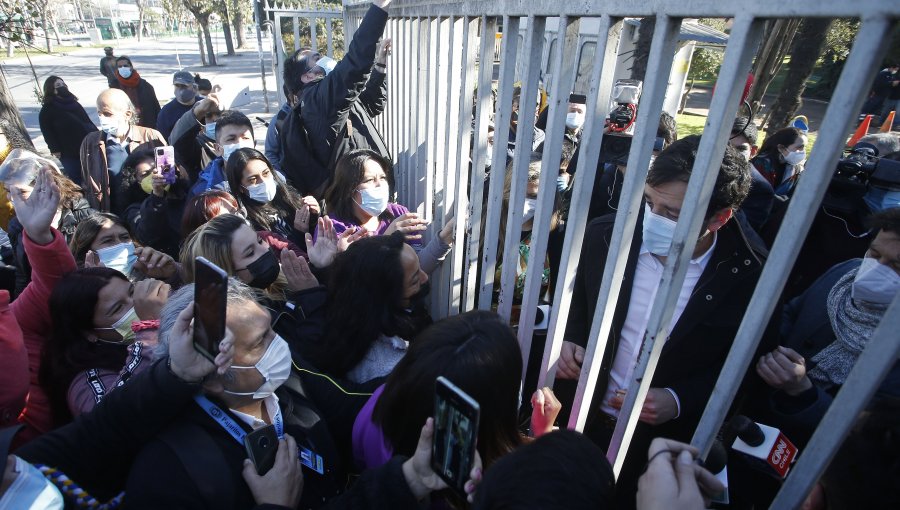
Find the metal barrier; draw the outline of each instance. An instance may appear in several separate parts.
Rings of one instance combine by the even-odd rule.
[[[285,58],[301,48],[301,19],[307,20],[310,45],[312,52],[320,52],[318,45],[317,20],[324,19],[325,23],[326,49],[326,54],[331,57],[335,57],[334,36],[334,22],[343,22],[343,10],[335,8],[333,9],[321,8],[301,10],[287,9],[282,6],[269,7],[267,2],[264,10],[272,17],[274,22],[273,33],[273,61],[275,65],[274,73],[276,78],[277,90],[277,96],[280,102],[284,100],[282,68],[284,64]],[[292,50],[285,48],[281,26],[284,19],[290,19],[292,24],[293,46]]]
[[[433,220],[430,235],[435,235],[450,215],[458,219],[454,252],[433,277],[435,311],[441,316],[492,305],[503,199],[505,152],[502,148],[511,113],[513,85],[519,74],[523,98],[536,98],[543,57],[550,52],[555,85],[551,92],[542,166],[552,168],[559,161],[568,94],[575,82],[577,45],[581,17],[597,18],[599,29],[587,91],[587,112],[578,168],[597,168],[623,18],[656,16],[654,36],[627,171],[569,428],[582,429],[590,407],[641,205],[643,188],[682,18],[723,17],[735,19],[671,249],[652,308],[645,338],[607,456],[619,473],[665,340],[689,261],[695,247],[744,84],[767,18],[806,16],[861,18],[862,25],[820,129],[819,135],[726,362],[692,442],[705,455],[722,424],[744,372],[750,364],[782,288],[826,189],[847,135],[886,50],[886,41],[900,14],[900,4],[881,0],[825,1],[799,6],[776,0],[759,0],[749,10],[745,2],[730,0],[692,2],[612,0],[574,2],[505,0],[469,1],[396,0],[391,4],[386,35],[394,39],[387,111],[378,122],[394,156],[398,201]],[[775,508],[796,508],[839,447],[853,420],[899,353],[889,338],[900,322],[900,304],[895,300],[876,334],[777,499]],[[552,385],[563,339],[595,174],[582,169],[576,175],[539,384]],[[517,335],[527,364],[556,189],[554,179],[541,179]],[[508,319],[511,315],[523,211],[518,206],[508,208],[497,312]],[[510,204],[524,203],[528,160],[524,150],[513,160]],[[370,3],[344,0],[345,31],[349,42]],[[557,52],[544,51],[547,19],[558,20]],[[486,138],[490,115],[498,128],[497,149],[488,162]],[[520,102],[519,119],[533,119],[536,105],[528,100]],[[532,130],[517,129],[516,147],[531,147]],[[490,102],[495,60],[499,68],[496,105]],[[524,33],[524,37],[496,37],[501,26],[503,35]],[[486,164],[494,169],[486,179]]]

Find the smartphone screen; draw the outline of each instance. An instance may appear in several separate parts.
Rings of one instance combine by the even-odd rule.
[[[196,257],[194,269],[195,279],[193,343],[196,350],[213,362],[219,351],[219,344],[225,335],[225,327],[227,288],[228,277],[225,271],[203,257]]]
[[[176,172],[174,152],[174,146],[163,146],[155,148],[155,158],[156,166],[165,178],[167,184],[173,184],[177,177]]]
[[[451,488],[464,495],[464,487],[474,463],[476,441],[478,433],[480,410],[478,403],[444,377],[439,377],[436,382],[434,417],[434,430],[432,450],[432,468]]]

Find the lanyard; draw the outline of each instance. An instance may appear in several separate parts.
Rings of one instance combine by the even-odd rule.
[[[232,417],[203,395],[198,394],[193,398],[202,409],[240,444],[244,445],[244,439],[247,433]],[[284,430],[283,425],[282,414],[280,408],[276,408],[276,414],[271,418],[278,438],[283,438]]]

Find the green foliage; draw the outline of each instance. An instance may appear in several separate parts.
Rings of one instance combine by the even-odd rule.
[[[723,32],[727,33],[731,30],[727,26],[727,18],[698,18],[698,23],[702,24]]]
[[[814,72],[814,84],[810,84],[807,90],[807,95],[827,99],[831,97],[851,48],[859,27],[859,19],[835,19],[827,33],[825,45]]]
[[[333,30],[332,37],[334,48],[334,59],[339,60],[343,57],[345,49],[344,32],[343,22],[339,17],[333,20]],[[285,51],[288,56],[293,53],[295,47],[294,42],[293,22],[291,18],[282,18],[280,30]],[[320,52],[324,54],[327,50],[327,35],[325,22],[325,18],[316,18],[316,36],[317,47]],[[309,22],[307,18],[299,18],[299,47],[310,47],[310,37]]]
[[[690,67],[688,73],[688,79],[703,80],[713,79],[717,76],[723,60],[723,52],[712,49],[704,48],[699,48],[694,51]]]

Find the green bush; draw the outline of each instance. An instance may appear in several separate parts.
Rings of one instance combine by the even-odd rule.
[[[716,78],[723,61],[723,52],[705,48],[699,48],[694,51],[688,73],[688,79],[701,80],[708,80]]]

